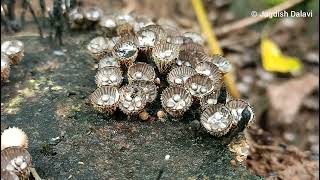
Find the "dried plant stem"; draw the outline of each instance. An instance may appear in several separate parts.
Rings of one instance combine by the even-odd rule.
[[[30,0],[26,0],[26,2],[31,13],[33,17],[35,22],[37,25],[39,33],[41,38],[43,38],[43,36],[42,29],[37,17],[33,8],[31,5]]]
[[[215,33],[213,29],[214,29],[210,23],[201,0],[192,0],[192,4],[194,8],[199,22],[201,26],[203,32],[206,36],[209,44],[211,48],[211,53],[214,54],[218,54],[223,55],[223,52],[216,37]],[[240,97],[240,94],[235,84],[233,74],[230,72],[224,75],[224,80],[230,92],[233,97],[238,98]]]
[[[42,180],[36,171],[35,168],[31,168],[30,170],[35,180]]]
[[[254,16],[246,18],[236,22],[228,24],[220,28],[217,28],[216,30],[216,34],[217,36],[221,36],[229,33],[236,30],[241,29],[259,22],[264,20],[269,17],[267,16],[261,16],[257,15],[259,16]],[[294,6],[304,1],[305,0],[289,0],[282,3],[280,4],[264,11],[267,14],[273,15],[277,13],[293,7]]]

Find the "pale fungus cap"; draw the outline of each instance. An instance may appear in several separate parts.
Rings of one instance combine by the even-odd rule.
[[[68,15],[70,21],[75,24],[81,25],[84,21],[84,17],[83,10],[81,8],[77,7],[78,8],[71,9]]]
[[[152,102],[156,99],[158,91],[158,86],[156,86],[153,82],[147,81],[135,81],[134,83],[138,86],[142,88],[143,93],[145,94],[147,103],[151,103]]]
[[[153,48],[158,42],[158,36],[154,31],[146,29],[143,29],[137,32],[138,44],[138,48]]]
[[[156,76],[154,69],[151,65],[144,63],[139,62],[139,63],[134,64],[129,67],[128,70],[128,78],[130,83],[133,81],[139,81],[143,80],[144,81],[154,81],[154,80]]]
[[[137,32],[149,25],[153,25],[155,24],[150,18],[143,16],[137,16],[139,17],[135,17],[134,30]]]
[[[167,76],[167,80],[170,85],[177,86],[184,86],[184,84],[190,76],[191,76],[197,73],[193,68],[185,66],[181,66],[183,67],[177,67],[173,69],[169,72]]]
[[[120,68],[116,67],[107,67],[100,69],[97,73],[95,77],[95,81],[97,86],[99,87],[104,86],[115,86],[117,87],[121,85],[123,79],[122,74],[122,72]]]
[[[195,68],[197,64],[196,58],[191,58],[193,57],[188,55],[191,55],[187,53],[183,53],[185,52],[183,51],[178,52],[180,53],[178,58],[177,58],[175,62],[175,66],[180,67],[185,66],[193,68]],[[189,56],[185,58],[184,56]]]
[[[1,135],[1,150],[5,149],[6,148],[15,146],[24,148],[28,148],[28,138],[25,132],[19,128],[15,127],[5,129]]]
[[[116,58],[112,56],[106,56],[100,60],[98,64],[98,69],[100,70],[106,67],[116,67],[120,68],[120,65]]]
[[[166,42],[172,44],[178,45],[182,45],[184,42],[184,37],[182,36],[167,36]]]
[[[189,109],[192,104],[192,97],[190,93],[181,87],[176,87],[172,86],[165,89],[161,95],[161,101],[162,105],[168,113],[174,117],[180,117]]]
[[[202,74],[208,77],[216,83],[222,83],[223,74],[221,72],[217,66],[212,63],[208,62],[201,62],[196,65],[195,70],[198,72],[196,73]]]
[[[1,151],[1,169],[5,171],[7,171],[16,175],[21,179],[27,179],[30,175],[30,168],[32,164],[32,160],[31,156],[27,150],[21,147],[9,147]]]
[[[149,30],[155,32],[157,35],[160,43],[160,41],[165,41],[167,36],[166,32],[165,31],[161,26],[154,24],[153,25],[149,25],[145,26],[142,30]]]
[[[228,102],[227,102],[226,106],[230,111],[233,119],[233,123],[236,125],[240,120],[242,117],[242,112],[247,106],[248,108],[248,109],[251,114],[249,122],[249,124],[253,123],[254,119],[254,113],[253,109],[248,102],[245,101],[240,99],[235,99]]]
[[[199,33],[193,32],[185,32],[183,35],[183,36],[191,39],[192,41],[192,42],[200,44],[204,44],[204,39]]]
[[[9,56],[22,52],[24,50],[24,46],[23,42],[22,42],[18,40],[12,40],[10,41],[6,41],[2,43],[1,48],[1,52],[4,53]]]
[[[199,99],[200,98],[204,97],[206,95],[210,94],[218,85],[214,82],[208,77],[202,74],[196,74],[188,78],[185,84],[185,88],[195,97]]]
[[[179,53],[179,48],[177,45],[166,43],[159,43],[154,49],[152,53],[152,56],[155,63],[160,73],[166,73],[171,67],[175,62],[175,61],[178,57]]]
[[[99,59],[105,56],[110,50],[113,43],[112,41],[101,36],[99,36],[91,40],[87,46],[87,49],[90,53],[95,59]]]
[[[98,7],[89,7],[91,8],[86,8],[84,11],[84,17],[88,20],[94,22],[96,22],[100,20],[103,15],[103,13],[102,9],[101,9]]]
[[[113,16],[102,16],[99,22],[99,26],[105,28],[111,29],[115,29],[116,27],[116,22]]]
[[[8,56],[10,59],[12,64],[19,64],[21,61],[24,55],[24,45],[22,41],[16,40],[9,40],[11,41],[6,41],[1,44],[1,52]]]
[[[180,50],[179,52],[179,56],[177,60],[176,61],[176,65],[179,66],[188,66],[194,68],[196,68],[196,65],[201,62],[202,62],[201,57],[202,53],[203,54],[205,53],[200,51],[184,50]],[[183,46],[180,46],[180,48],[182,47],[183,49]]]
[[[225,74],[231,71],[232,69],[232,65],[228,60],[228,59],[220,55],[207,56],[206,54],[201,54],[200,57],[202,61],[205,61],[210,62],[216,65],[223,74]]]
[[[220,94],[219,90],[214,89],[216,90],[213,91],[209,94],[200,99],[200,105],[202,109],[207,109],[205,108],[211,107],[217,104],[218,102],[219,92]],[[229,102],[232,98],[229,92],[227,92],[227,95],[226,102]]]
[[[128,41],[122,40],[120,40],[113,48],[113,52],[112,50],[114,57],[115,57],[119,60],[122,65],[129,66],[135,61],[138,54],[138,50],[136,45],[134,42],[127,40]]]
[[[141,87],[138,86],[134,84],[130,84],[130,85],[123,86],[120,90],[120,103],[119,107],[122,111],[128,115],[137,114],[141,112],[144,108],[147,102],[146,101],[146,97]]]
[[[202,110],[203,108],[203,110],[209,107],[211,107],[217,104],[218,97],[219,95],[218,91],[214,90],[215,91],[211,91],[213,92],[209,94],[200,99],[200,104]]]
[[[110,86],[104,86],[97,89],[91,94],[90,99],[91,102],[96,109],[101,112],[111,113],[115,111],[117,106],[118,106],[120,95],[118,88]]]
[[[121,25],[126,24],[134,25],[135,20],[133,16],[129,14],[118,14],[120,15],[116,15],[115,19],[117,26]]]
[[[211,134],[215,136],[220,136],[224,135],[228,133],[231,127],[232,123],[232,117],[230,112],[227,107],[224,106],[219,104],[205,109],[200,118],[201,123],[204,128]]]

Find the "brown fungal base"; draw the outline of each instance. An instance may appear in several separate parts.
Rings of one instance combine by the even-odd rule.
[[[11,61],[11,62],[13,65],[17,65],[20,64],[20,63],[22,60],[24,56],[24,52],[23,51],[16,54],[12,55],[9,56],[9,57]]]

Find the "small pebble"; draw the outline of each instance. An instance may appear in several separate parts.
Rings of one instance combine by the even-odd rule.
[[[144,111],[140,113],[139,116],[140,119],[145,121],[149,119],[149,117],[150,117],[148,112]]]
[[[197,90],[198,87],[196,83],[192,83],[191,86],[192,91],[193,90]]]
[[[207,88],[205,87],[201,87],[200,92],[204,94],[205,93],[207,92]]]
[[[160,119],[162,119],[166,117],[166,113],[163,111],[161,110],[157,112],[157,117]]]
[[[178,94],[177,94],[173,96],[173,100],[176,102],[177,102],[181,100],[181,96]]]

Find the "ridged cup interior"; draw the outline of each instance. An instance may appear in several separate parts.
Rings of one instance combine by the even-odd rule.
[[[159,41],[166,40],[164,39],[168,36],[167,35],[165,31],[161,26],[154,24],[153,25],[149,25],[144,27],[144,28],[141,29],[144,30],[150,30],[156,33],[158,37]]]
[[[177,65],[180,66],[184,65],[185,66],[189,66],[195,68],[198,63],[202,62],[201,55],[205,53],[198,51],[181,50],[179,52],[179,56],[176,62]]]
[[[181,66],[183,67],[178,67],[173,69],[168,73],[167,77],[167,81],[168,81],[170,85],[183,86],[185,82],[186,82],[189,77],[195,74],[196,74],[196,72],[193,68],[185,66]]]
[[[183,44],[184,42],[184,37],[182,36],[167,36],[166,42],[172,44],[179,45],[179,46]]]
[[[101,69],[100,69],[97,73],[95,77],[95,81],[97,86],[99,87],[104,86],[119,86],[122,82],[123,78],[122,76],[122,72],[120,68],[114,67],[106,67]]]
[[[202,109],[205,109],[209,107],[213,106],[217,104],[217,100],[219,95],[219,92],[215,90],[213,91],[211,91],[213,92],[209,94],[200,99],[200,104]]]
[[[120,94],[119,93],[118,88],[110,86],[104,86],[99,88],[98,88],[91,94],[90,99],[91,103],[96,106],[99,106],[104,108],[113,107],[117,105],[119,101]]]
[[[120,39],[113,48],[113,52],[114,56],[120,59],[121,60],[129,60],[133,62],[134,62],[136,57],[138,53],[138,50],[136,44],[134,42],[124,39]]]
[[[20,174],[18,171],[19,168],[21,170],[19,171],[23,174],[29,171],[28,169],[31,167],[32,162],[32,158],[29,152],[25,149],[21,147],[8,147],[1,151],[1,169],[4,170],[11,172],[14,172]]]
[[[118,61],[115,57],[111,56],[106,56],[100,60],[98,64],[98,68],[99,70],[104,68],[107,67],[120,67],[120,65]]]
[[[196,65],[195,70],[198,72],[196,73],[202,74],[207,76],[216,83],[221,83],[223,75],[217,66],[212,63],[208,62],[201,62]]]
[[[158,91],[158,86],[156,86],[153,82],[147,81],[138,81],[134,82],[137,86],[141,87],[146,97],[146,101],[149,103],[153,102],[156,99]]]
[[[83,23],[84,19],[84,13],[82,8],[76,7],[78,8],[75,8],[71,9],[68,15],[69,18],[71,22],[78,24],[79,24]]]
[[[109,15],[110,16],[102,16],[102,17],[99,22],[99,26],[104,28],[115,29],[116,25],[115,18],[113,16]]]
[[[121,87],[120,92],[120,102],[119,107],[122,111],[128,115],[135,114],[141,112],[145,106],[147,102],[146,100],[146,96],[141,87],[140,87],[135,84],[131,84]]]
[[[146,29],[143,29],[137,32],[138,45],[138,48],[152,48],[157,44],[159,40],[158,35],[154,31]]]
[[[95,54],[99,54],[105,52],[107,52],[109,49],[110,45],[107,39],[101,36],[97,37],[91,40],[87,46],[87,49],[90,53]]]
[[[162,106],[165,108],[168,113],[174,116],[181,115],[186,111],[187,111],[192,104],[192,97],[190,93],[181,87],[177,87],[171,86],[167,88],[162,92],[161,99]]]
[[[203,54],[199,57],[203,60],[201,61],[205,61],[210,62],[216,65],[223,74],[227,73],[231,71],[232,67],[231,63],[228,60],[228,59],[220,55],[217,55],[209,56],[205,54]]]
[[[249,122],[250,124],[253,121],[254,117],[254,113],[253,109],[249,104],[249,103],[243,100],[239,99],[235,99],[228,102],[227,102],[226,106],[230,111],[232,116],[235,123],[239,122],[242,116],[241,115],[243,110],[247,107],[249,108],[247,109],[251,112],[251,116]]]
[[[134,30],[137,32],[141,30],[147,26],[150,25],[155,25],[155,23],[149,18],[145,16],[137,16],[136,18],[135,16]]]
[[[188,78],[185,84],[185,87],[193,96],[201,98],[206,95],[211,93],[217,85],[208,77],[202,74],[196,74]]]
[[[232,122],[232,119],[231,114],[227,107],[226,107],[222,105],[215,105],[205,109],[201,115],[200,120],[202,125],[209,133],[213,135],[220,136],[226,134],[230,130]]]
[[[124,24],[128,24],[133,25],[135,21],[133,16],[129,14],[119,14],[115,16],[115,20],[118,27],[119,26]]]
[[[91,7],[84,9],[84,16],[87,20],[95,22],[99,21],[103,15],[103,11],[100,8],[96,7]]]
[[[130,79],[135,80],[153,81],[155,78],[155,72],[152,66],[148,64],[144,63],[138,63],[134,64],[128,68],[128,75]]]
[[[152,53],[154,58],[159,61],[169,62],[173,62],[178,56],[179,52],[179,47],[173,44],[165,43],[161,43],[155,47],[153,53]]]

